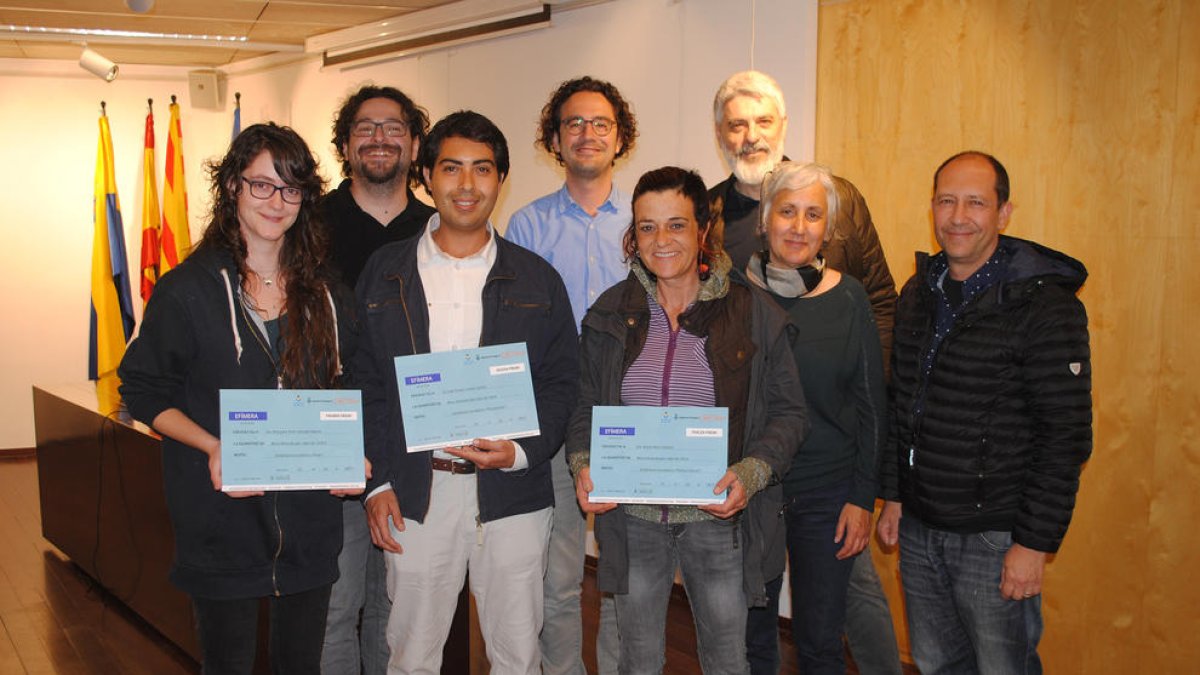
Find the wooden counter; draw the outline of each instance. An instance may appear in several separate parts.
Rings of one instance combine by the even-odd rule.
[[[173,557],[173,536],[163,491],[160,439],[146,426],[128,419],[100,414],[94,383],[33,387],[38,473],[43,536],[70,557],[72,561],[184,651],[199,658],[189,597],[168,582],[167,576]]]

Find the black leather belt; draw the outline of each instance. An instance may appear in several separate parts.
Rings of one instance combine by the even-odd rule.
[[[431,459],[432,469],[439,471],[445,471],[454,474],[473,474],[476,470],[475,464],[465,461],[457,461],[443,458],[433,457]]]

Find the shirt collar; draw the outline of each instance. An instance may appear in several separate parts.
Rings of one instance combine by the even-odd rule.
[[[557,207],[560,214],[573,210],[585,214],[587,213],[582,207],[578,205],[570,194],[565,182],[557,193]],[[614,183],[607,198],[598,208],[597,212],[615,213],[619,211],[618,203],[622,201],[628,201],[627,197],[620,191]]]
[[[417,248],[417,258],[419,264],[460,261],[465,262],[473,262],[478,261],[490,268],[494,263],[496,258],[496,247],[494,230],[490,220],[486,225],[488,239],[483,247],[471,255],[461,258],[457,258],[442,251],[433,239],[432,233],[440,227],[440,214],[435,212],[430,218],[424,231],[421,235]]]

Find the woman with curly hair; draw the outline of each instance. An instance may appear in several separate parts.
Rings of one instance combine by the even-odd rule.
[[[122,394],[132,415],[162,434],[165,493],[175,535],[175,557],[170,580],[192,597],[205,673],[250,673],[255,659],[259,598],[269,598],[271,617],[270,652],[274,673],[318,673],[330,587],[338,575],[337,558],[341,542],[341,491],[221,492],[220,389],[337,388],[351,341],[348,302],[339,294],[325,265],[326,235],[316,216],[324,184],[308,146],[292,129],[271,124],[249,126],[234,140],[225,158],[209,164],[213,198],[212,216],[200,243],[186,260],[160,280],[147,307],[140,334],[130,346],[119,369]]]

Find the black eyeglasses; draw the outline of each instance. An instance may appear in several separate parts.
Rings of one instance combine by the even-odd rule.
[[[398,138],[407,135],[408,131],[407,124],[402,121],[392,119],[379,122],[364,119],[354,122],[351,128],[351,136],[366,138],[374,136],[376,128],[382,128],[385,136],[391,138]]]
[[[571,135],[578,135],[582,134],[586,125],[590,124],[596,135],[603,137],[608,135],[612,130],[616,124],[615,120],[609,119],[604,117],[586,118],[577,116],[563,120],[561,124],[567,131]]]
[[[275,192],[279,192],[283,201],[289,204],[299,204],[303,201],[304,193],[302,189],[290,186],[277,186],[268,182],[251,180],[241,176],[242,180],[248,184],[250,193],[254,197],[261,200],[268,200],[272,198]]]

